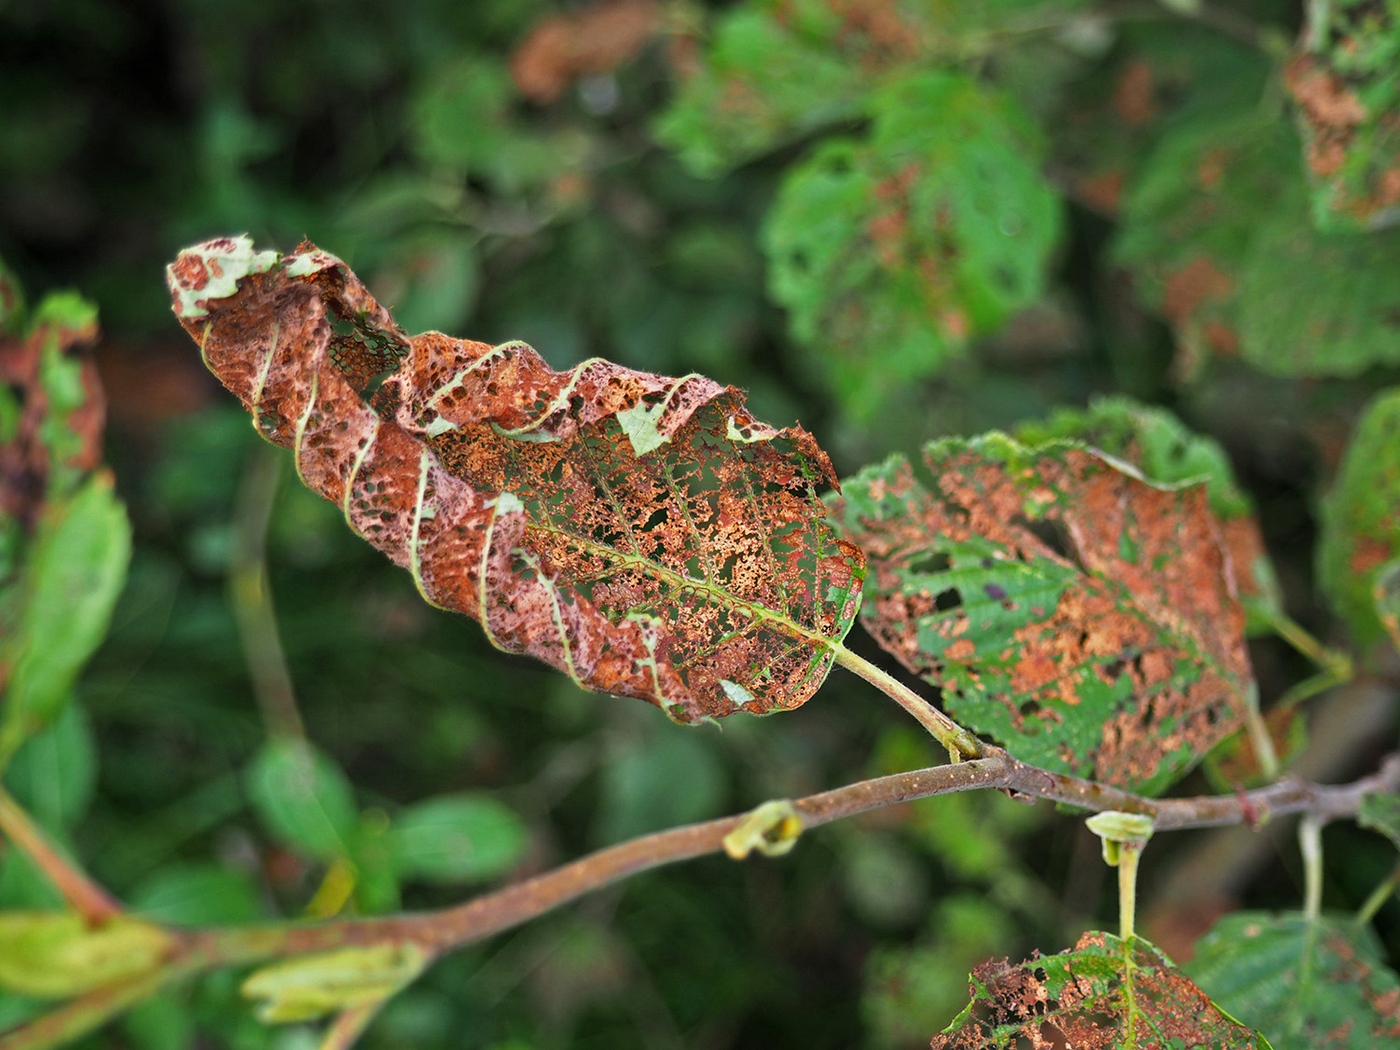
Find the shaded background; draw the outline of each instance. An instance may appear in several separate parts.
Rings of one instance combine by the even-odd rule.
[[[474,623],[423,606],[408,577],[349,533],[336,510],[300,488],[283,454],[263,445],[171,319],[161,268],[185,244],[232,232],[287,250],[305,236],[348,261],[410,332],[434,328],[489,342],[525,338],[559,369],[594,355],[669,375],[697,371],[745,388],[759,418],[811,428],[844,471],[929,437],[1005,426],[1111,391],[1166,405],[1224,441],[1255,500],[1292,614],[1324,637],[1337,634],[1312,585],[1313,506],[1363,397],[1396,374],[1377,369],[1296,384],[1228,354],[1196,369],[1151,278],[1115,257],[1121,206],[1101,162],[1127,127],[1162,134],[1140,107],[1169,110],[1191,91],[1250,94],[1271,75],[1269,62],[1228,52],[1239,25],[1268,27],[1286,47],[1304,16],[1290,4],[1224,4],[1225,27],[1183,26],[1162,13],[1110,31],[1094,49],[1006,49],[991,72],[1028,104],[1052,144],[1040,157],[1064,209],[1037,293],[940,367],[882,392],[872,411],[846,400],[770,296],[761,232],[785,173],[828,133],[860,133],[862,118],[836,111],[706,178],[684,162],[684,132],[657,136],[658,120],[702,60],[705,20],[737,5],[430,0],[412,3],[0,2],[0,254],[31,294],[74,286],[99,306],[103,335],[96,354],[109,401],[108,454],[136,529],[136,554],[110,637],[81,684],[81,705],[18,756],[8,783],[116,894],[163,917],[212,922],[301,914],[318,900],[365,912],[447,904],[470,893],[470,879],[360,874],[336,891],[334,863],[296,848],[259,802],[248,773],[280,702],[254,681],[227,582],[264,544],[288,672],[308,735],[349,777],[362,826],[373,830],[425,797],[484,790],[515,814],[524,835],[503,848],[511,875],[532,873],[630,835],[940,760],[934,748],[882,697],[837,672],[807,709],[686,732],[643,705],[582,693],[557,674],[491,651]],[[641,877],[441,963],[390,1005],[362,1044],[369,1047],[888,1047],[921,1045],[966,1002],[966,970],[983,958],[1057,949],[1116,914],[1095,839],[1049,810],[982,795],[932,800],[820,830],[781,862],[708,859]],[[1155,841],[1143,877],[1163,890],[1151,935],[1179,955],[1219,911],[1235,905],[1294,907],[1301,894],[1294,847],[1206,852],[1204,836]],[[306,1029],[264,1030],[237,995],[237,975],[219,974],[141,1007],[91,1046],[314,1046]],[[1330,830],[1329,906],[1354,907],[1393,864],[1383,840],[1348,827]],[[1389,713],[1349,696],[1353,736],[1324,737],[1319,756],[1338,777],[1366,769],[1392,733]],[[1145,102],[1137,60],[1200,47],[1225,48],[1221,83],[1192,81]],[[1266,640],[1253,651],[1267,701],[1311,670],[1292,650]],[[44,889],[10,852],[0,858],[0,901],[11,907],[44,901]],[[0,1021],[22,1018],[34,1004],[0,998]],[[1390,905],[1379,925],[1394,947],[1399,917]],[[831,5],[878,15],[892,4]]]

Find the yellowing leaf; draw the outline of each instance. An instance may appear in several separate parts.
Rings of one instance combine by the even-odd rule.
[[[355,947],[298,957],[261,968],[247,978],[240,989],[246,998],[262,1000],[257,1013],[261,1020],[271,1023],[288,1023],[309,1020],[354,1007],[376,1003],[394,994],[418,976],[427,964],[429,958],[416,944]]]
[[[66,998],[144,974],[158,967],[171,947],[168,936],[157,926],[121,915],[98,926],[90,926],[82,916],[68,912],[0,912],[0,986],[15,993],[43,998]]]

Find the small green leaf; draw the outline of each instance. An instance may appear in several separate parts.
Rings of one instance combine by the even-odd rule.
[[[170,865],[163,868],[137,887],[129,896],[128,902],[132,910],[155,922],[192,926],[250,922],[263,916],[258,888],[248,873],[210,863]]]
[[[418,976],[430,960],[422,948],[412,943],[348,948],[295,958],[258,969],[244,981],[241,990],[246,998],[260,1000],[257,1009],[259,1019],[267,1023],[290,1023],[310,1020],[347,1009],[377,1003],[391,996]]]
[[[96,746],[90,725],[81,705],[67,704],[50,725],[25,740],[5,773],[5,781],[23,807],[44,827],[50,829],[71,828],[87,811],[96,787]]]
[[[522,857],[527,841],[525,827],[513,811],[489,796],[472,794],[438,796],[404,809],[386,833],[386,848],[398,872],[405,877],[416,877],[438,882],[476,881],[493,878],[508,872]]]
[[[31,546],[14,625],[8,638],[0,639],[0,665],[13,661],[14,668],[6,695],[0,754],[7,755],[28,735],[51,722],[65,704],[77,676],[104,637],[127,570],[131,548],[131,530],[123,506],[114,494],[111,475],[103,471],[91,476],[72,496],[46,505]]]
[[[259,752],[247,774],[247,786],[251,800],[267,828],[286,844],[323,861],[345,856],[358,823],[358,814],[351,785],[337,765],[312,745],[302,740],[278,739],[270,742]]]
[[[1017,965],[994,959],[972,970],[972,999],[966,1009],[931,1043],[933,1050],[1015,1050],[1024,1046],[1055,1046],[1095,1048],[1209,1047],[1213,1050],[1269,1050],[1269,1042],[1228,1015],[1151,944],[1136,937],[1124,941],[1103,932],[1085,933],[1073,950],[1046,957],[1036,956]]]
[[[1360,826],[1376,831],[1386,836],[1400,850],[1400,796],[1393,793],[1378,793],[1365,795],[1358,810],[1357,819]]]
[[[0,912],[0,987],[21,994],[44,998],[64,998],[136,977],[157,968],[171,947],[169,937],[155,925],[121,915],[91,928],[84,918],[72,912]]]
[[[1400,1036],[1400,978],[1381,962],[1373,940],[1329,919],[1310,922],[1302,915],[1237,912],[1223,918],[1197,943],[1195,957],[1185,969],[1220,1005],[1245,1024],[1254,1025],[1282,1050],[1364,1050],[1393,1045]]]
[[[1375,589],[1380,571],[1390,562],[1400,557],[1400,388],[1391,388],[1372,401],[1355,427],[1332,490],[1322,499],[1321,532],[1318,549],[1318,575],[1324,592],[1362,644],[1374,644],[1387,634],[1378,610]]]

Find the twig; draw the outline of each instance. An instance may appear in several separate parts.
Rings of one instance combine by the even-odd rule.
[[[244,964],[350,946],[415,943],[434,956],[489,937],[636,873],[723,850],[724,839],[745,817],[737,815],[644,836],[594,853],[562,867],[445,910],[381,918],[336,920],[317,924],[172,931],[180,947],[152,986],[215,967]],[[999,748],[983,745],[987,757],[868,780],[793,801],[805,827],[814,827],[873,809],[940,794],[994,788],[1098,811],[1112,809],[1152,816],[1157,831],[1261,821],[1291,813],[1307,813],[1321,819],[1354,815],[1365,794],[1400,791],[1400,754],[1389,756],[1377,773],[1347,785],[1329,788],[1290,778],[1252,792],[1235,795],[1156,800],[1021,763]],[[103,1013],[94,993],[0,1037],[0,1050],[39,1050],[92,1029],[142,997],[115,997]]]
[[[120,914],[123,910],[120,904],[100,886],[64,857],[48,840],[45,834],[4,789],[0,787],[0,831],[40,869],[72,909],[92,925],[97,925]]]
[[[277,620],[269,585],[266,558],[266,537],[282,468],[283,453],[261,443],[248,456],[237,496],[228,577],[230,599],[256,698],[268,733],[274,736],[304,737],[305,733],[280,638]]]

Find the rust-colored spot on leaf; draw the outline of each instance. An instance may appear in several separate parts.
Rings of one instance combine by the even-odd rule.
[[[515,84],[522,95],[536,102],[549,103],[557,99],[575,78],[609,72],[637,54],[660,27],[660,8],[653,0],[603,0],[570,13],[551,15],[536,25],[516,49],[509,65]]]
[[[195,297],[180,281],[198,268],[177,263],[168,274],[182,322],[216,375],[246,404],[263,436],[292,450],[306,485],[341,506],[354,529],[412,573],[425,599],[477,618],[496,646],[545,660],[590,689],[647,699],[680,720],[796,707],[815,692],[833,660],[828,642],[841,639],[854,618],[863,574],[863,555],[824,524],[817,486],[836,484],[828,457],[801,427],[777,430],[748,415],[739,392],[697,375],[675,379],[634,371],[596,359],[557,373],[524,343],[493,346],[432,333],[407,337],[343,262],[307,243],[281,259],[239,240],[201,245],[185,253],[218,258],[233,284],[223,296]]]
[[[1228,301],[1234,290],[1234,281],[1207,256],[1199,256],[1172,273],[1165,282],[1163,297],[1163,312],[1174,325],[1183,326],[1197,316],[1204,304]]]
[[[1113,97],[1113,109],[1128,126],[1141,126],[1149,123],[1156,117],[1158,109],[1155,97],[1155,74],[1150,64],[1142,60],[1136,60],[1129,63],[1122,72],[1115,87]]]

